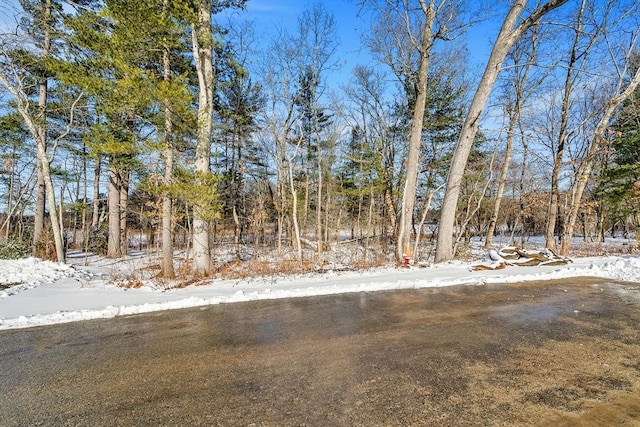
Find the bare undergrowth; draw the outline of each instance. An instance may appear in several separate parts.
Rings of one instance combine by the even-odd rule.
[[[207,276],[196,275],[192,267],[192,263],[187,254],[175,258],[176,277],[172,279],[163,277],[157,257],[152,264],[140,265],[128,273],[114,273],[111,281],[121,288],[141,288],[145,282],[152,282],[154,286],[165,290],[207,284],[214,280],[249,280],[255,278],[283,277],[335,271],[360,271],[378,267],[395,265],[392,248],[372,247],[365,249],[357,243],[333,245],[329,250],[319,254],[312,250],[304,250],[302,262],[298,260],[291,249],[280,253],[270,248],[263,248],[259,250],[251,246],[240,247],[239,257],[234,247],[218,246],[212,260],[213,272]],[[631,239],[613,244],[584,243],[575,243],[569,258],[575,257],[636,254],[640,253],[639,245]],[[470,261],[483,259],[486,253],[481,243],[473,242],[468,245],[459,247],[458,260]],[[411,259],[412,264],[418,266],[428,265],[431,259]],[[420,249],[421,253],[431,254],[430,246],[426,245]],[[542,247],[531,242],[525,246],[531,249]]]

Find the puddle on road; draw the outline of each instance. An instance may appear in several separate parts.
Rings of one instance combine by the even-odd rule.
[[[619,283],[604,283],[593,285],[581,286],[578,278],[578,285],[567,286],[568,279],[563,287],[572,287],[571,293],[559,285],[550,287],[546,295],[525,295],[513,303],[493,307],[488,316],[518,324],[531,324],[557,321],[563,318],[579,318],[585,315],[600,315],[607,314],[611,308],[608,302],[600,298],[593,298],[604,291],[617,296],[631,304],[640,304],[640,287],[627,285]]]
[[[490,317],[496,317],[513,322],[523,324],[536,323],[554,320],[561,316],[569,314],[561,312],[558,308],[547,305],[541,304],[539,305],[532,305],[528,306],[524,305],[513,305],[505,307],[501,307],[491,313]]]

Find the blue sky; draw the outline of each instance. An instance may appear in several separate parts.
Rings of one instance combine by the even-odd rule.
[[[368,23],[358,16],[358,7],[353,0],[324,0],[320,1],[326,10],[334,15],[340,41],[339,53],[342,60],[346,61],[345,67],[349,70],[355,65],[364,63],[369,60],[368,52],[362,46],[360,38],[361,34],[368,29]],[[312,6],[315,2],[306,0],[249,0],[247,3],[246,18],[254,22],[257,33],[270,34],[275,27],[284,27],[293,34],[297,30],[297,18],[304,10]]]
[[[337,80],[343,83],[348,81],[352,70],[355,66],[369,64],[373,61],[361,40],[362,34],[369,31],[370,23],[365,16],[360,16],[366,11],[361,11],[355,0],[317,0],[323,5],[326,11],[333,14],[336,22],[340,44],[338,51],[339,59],[343,64],[341,70],[337,72]],[[264,38],[265,44],[269,42],[268,37],[276,27],[282,27],[295,34],[297,30],[297,19],[301,12],[314,4],[314,0],[248,0],[246,11],[239,15],[240,19],[246,19],[253,22],[256,33]],[[467,37],[461,39],[461,43],[466,43],[472,46],[470,50],[472,66],[477,67],[483,67],[490,51],[492,38],[494,37],[500,22],[487,22],[470,29]]]

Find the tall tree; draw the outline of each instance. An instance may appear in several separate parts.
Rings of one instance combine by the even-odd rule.
[[[572,29],[573,35],[566,66],[560,113],[560,120],[555,151],[553,155],[553,165],[551,176],[550,200],[547,215],[547,223],[545,237],[545,246],[549,249],[555,249],[555,238],[560,200],[560,174],[562,165],[569,142],[569,116],[571,112],[571,100],[574,95],[574,91],[580,75],[588,66],[587,55],[594,42],[600,35],[600,29],[588,32],[584,31],[586,25],[587,7],[587,0],[581,0],[575,19],[575,23]]]
[[[504,109],[508,120],[504,159],[494,201],[492,213],[486,235],[484,248],[488,249],[492,246],[493,238],[496,229],[512,156],[517,127],[520,122],[523,107],[525,102],[544,80],[546,73],[529,82],[529,76],[538,56],[539,36],[539,26],[534,24],[529,31],[528,39],[522,38],[515,43],[509,55],[512,65],[509,70],[510,81],[506,88],[507,94]]]
[[[363,0],[361,4],[370,4],[377,13],[376,26],[383,31],[374,31],[369,43],[375,53],[381,57],[382,61],[391,67],[405,89],[411,118],[405,176],[400,209],[395,254],[397,261],[411,254],[410,240],[412,229],[418,176],[419,162],[427,98],[427,87],[432,50],[438,38],[445,40],[454,38],[462,28],[459,14],[463,9],[463,2],[444,0],[418,0],[417,5],[412,1],[404,0],[391,1]]]
[[[530,15],[523,19],[519,19],[527,4],[527,0],[514,0],[505,18],[493,47],[484,72],[471,103],[451,162],[440,216],[435,261],[442,262],[450,260],[453,256],[453,247],[452,243],[456,209],[460,192],[460,185],[473,143],[478,130],[479,122],[492,88],[501,69],[502,64],[506,56],[513,45],[522,35],[527,30],[549,12],[563,5],[568,0],[550,0],[537,7]]]
[[[38,3],[31,1],[21,0],[22,7],[27,11],[31,12],[33,26],[26,27],[34,29],[40,33],[34,38],[41,39],[41,58],[44,64],[50,55],[51,51],[52,27],[52,0],[46,0]],[[38,168],[36,192],[36,204],[34,212],[33,255],[38,255],[37,251],[39,244],[41,244],[42,235],[45,222],[46,197],[45,178],[43,172],[42,159],[38,158]],[[46,152],[47,140],[46,118],[47,114],[48,80],[47,71],[43,69],[38,82],[38,120],[37,129],[39,133],[39,137],[43,142]]]
[[[163,276],[170,279],[175,277],[175,273],[173,259],[173,246],[172,217],[173,201],[171,195],[165,191],[162,201],[162,268],[161,272]],[[171,102],[168,96],[162,99],[164,118],[164,184],[168,186],[172,184],[173,178],[174,156],[174,138],[173,131],[174,125]],[[162,74],[163,82],[168,86],[172,83],[171,51],[172,47],[169,38],[170,34],[165,34],[162,41]],[[166,26],[171,22],[169,15],[169,0],[163,0],[162,5],[162,12],[161,16]]]
[[[71,40],[74,56],[73,63],[62,62],[58,64],[60,78],[81,88],[92,97],[96,116],[96,121],[86,138],[88,145],[98,157],[108,158],[109,180],[108,202],[109,230],[107,256],[116,258],[127,254],[127,206],[131,171],[136,165],[136,156],[140,148],[140,133],[144,126],[146,111],[150,108],[153,92],[153,80],[148,69],[151,62],[150,53],[155,51],[156,41],[154,37],[156,29],[144,15],[150,13],[146,6],[134,1],[113,1],[106,2],[104,9],[97,13],[91,10],[83,10],[76,16],[66,21],[72,32]]]
[[[175,278],[173,247],[173,203],[175,195],[172,189],[174,183],[175,153],[176,147],[180,146],[180,137],[190,136],[189,129],[193,126],[194,119],[191,106],[193,99],[189,86],[188,77],[190,66],[184,58],[189,47],[184,38],[184,18],[180,3],[167,0],[156,0],[155,5],[160,12],[150,15],[149,20],[156,30],[154,34],[156,42],[161,46],[161,58],[157,58],[159,65],[156,70],[154,97],[161,112],[156,123],[158,134],[162,136],[162,157],[164,166],[162,187],[162,212],[161,225],[162,251],[161,274],[167,278]],[[152,5],[147,1],[147,8]]]
[[[323,138],[323,132],[327,127],[329,119],[326,109],[321,106],[321,98],[326,87],[325,78],[325,73],[336,66],[333,62],[337,47],[337,30],[334,16],[323,7],[321,3],[316,3],[302,12],[298,19],[298,34],[295,42],[299,46],[298,59],[296,65],[299,85],[296,100],[302,122],[300,128],[304,134],[308,160],[307,171],[316,173],[306,173],[305,192],[309,192],[309,182],[311,175],[315,175],[315,226],[317,241],[317,253],[321,254],[323,246],[323,202],[326,192],[328,177],[324,175],[327,168],[326,144]],[[306,197],[305,203],[309,203],[309,197]]]
[[[396,260],[400,261],[403,257],[411,255],[410,242],[411,231],[413,222],[413,214],[416,196],[419,157],[427,95],[427,84],[431,49],[434,42],[434,23],[436,15],[435,0],[430,0],[427,5],[426,0],[420,0],[420,6],[424,15],[424,25],[421,42],[414,47],[420,52],[419,66],[417,76],[416,88],[417,92],[413,112],[409,137],[409,150],[407,162],[407,171],[401,204],[398,236],[396,244]]]
[[[50,219],[54,240],[56,259],[61,262],[65,259],[64,246],[60,221],[55,211],[56,205],[53,183],[51,177],[51,161],[56,148],[49,149],[47,141],[47,105],[49,69],[48,60],[51,54],[51,44],[54,19],[53,14],[54,7],[60,9],[59,4],[49,0],[41,3],[21,2],[24,9],[29,13],[31,25],[27,23],[27,40],[22,39],[19,43],[28,43],[29,39],[37,48],[36,54],[26,45],[20,45],[8,37],[3,39],[0,46],[1,67],[0,72],[0,82],[14,99],[16,106],[36,144],[36,156],[38,163],[38,184],[34,238],[34,251],[40,241],[45,211],[45,195],[50,209]],[[38,94],[37,108],[32,108],[33,99],[32,95],[35,90]],[[57,136],[58,141],[65,136],[68,130]],[[73,121],[73,113],[69,118]]]
[[[193,54],[198,82],[198,102],[196,151],[194,165],[196,173],[196,185],[205,186],[210,180],[208,176],[211,172],[211,144],[214,103],[214,91],[216,87],[216,78],[214,64],[216,57],[212,15],[226,8],[235,7],[244,7],[245,0],[197,0],[195,13],[191,25],[191,37]],[[209,222],[206,211],[206,207],[196,204],[194,208],[193,229],[193,243],[194,273],[198,275],[207,275],[211,273],[212,266],[210,255],[209,230]]]
[[[640,66],[631,62],[632,55],[637,55],[637,51],[629,51],[626,56],[626,64],[621,68],[628,70],[619,76],[613,96],[607,100],[603,113],[597,125],[592,139],[581,162],[576,174],[576,181],[571,195],[571,199],[562,237],[560,253],[564,255],[568,254],[574,229],[583,195],[595,163],[599,153],[608,143],[606,136],[608,128],[616,110],[620,105],[633,95],[640,84]],[[636,69],[634,74],[626,75],[632,64]]]
[[[609,133],[603,137],[613,137],[610,149],[605,148],[603,151],[607,152],[596,191],[597,196],[603,211],[608,211],[610,216],[617,218],[640,218],[640,164],[638,160],[640,156],[640,93],[637,91],[625,101],[616,117]],[[636,238],[640,238],[640,234],[636,232]]]

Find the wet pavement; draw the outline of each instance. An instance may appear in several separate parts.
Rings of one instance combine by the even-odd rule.
[[[0,425],[148,426],[167,425],[248,426],[462,426],[543,425],[566,426],[621,425],[640,426],[640,287],[630,284],[574,279],[563,281],[502,285],[464,286],[394,292],[364,293],[230,304],[20,330],[0,331]]]

